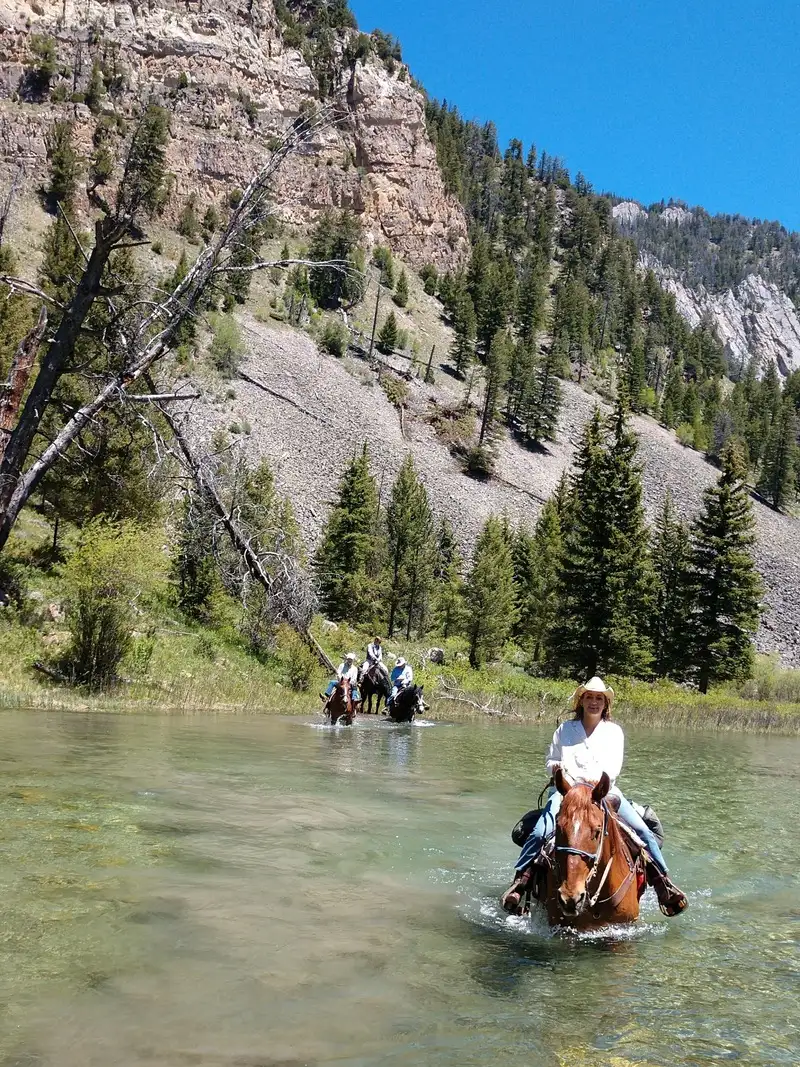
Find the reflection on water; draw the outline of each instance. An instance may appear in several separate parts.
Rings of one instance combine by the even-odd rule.
[[[692,905],[685,915],[669,923],[647,899],[639,926],[597,938],[553,936],[540,919],[509,919],[495,904],[516,855],[507,831],[538,793],[547,730],[497,726],[394,727],[375,720],[339,731],[276,718],[162,718],[5,713],[0,719],[0,856],[0,1063],[60,1067],[179,1065],[398,1067],[529,1064],[562,1067],[714,1064],[729,1058],[751,1066],[800,1062],[797,1016],[800,846],[791,814],[800,799],[800,741],[630,732],[624,783],[629,793],[656,806],[668,827],[667,856]]]

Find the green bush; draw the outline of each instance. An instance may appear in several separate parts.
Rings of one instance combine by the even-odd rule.
[[[388,400],[398,409],[404,407],[408,401],[409,389],[408,383],[391,374],[384,374],[381,379],[381,386]]]
[[[240,327],[234,318],[229,315],[215,315],[212,321],[213,336],[209,351],[215,368],[225,377],[231,377],[236,374],[245,350],[245,346]]]
[[[287,625],[281,625],[278,629],[276,641],[279,660],[286,674],[293,689],[305,692],[311,687],[312,682],[318,671],[318,664],[316,656],[298,634]]]
[[[320,346],[326,351],[340,359],[347,351],[349,340],[349,334],[344,324],[335,320],[328,320],[325,324],[320,340]]]
[[[485,445],[476,445],[467,452],[465,467],[467,473],[476,478],[487,479],[491,477],[495,470],[496,458],[493,450]]]
[[[68,625],[71,641],[62,662],[62,668],[75,681],[95,690],[111,684],[116,680],[119,665],[132,645],[136,601],[153,589],[158,579],[161,561],[152,535],[131,523],[118,524],[95,520],[83,528],[80,544],[62,570],[68,610]]]
[[[675,432],[678,439],[681,444],[688,447],[693,447],[695,434],[694,426],[690,423],[683,422],[677,427]]]

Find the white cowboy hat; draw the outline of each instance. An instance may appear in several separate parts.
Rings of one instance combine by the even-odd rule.
[[[350,652],[346,654],[345,659],[355,661],[357,658],[356,654],[352,652]]]
[[[405,666],[406,664],[406,660],[401,656],[396,659],[396,666]]]
[[[614,691],[612,687],[606,686],[602,679],[598,676],[594,676],[586,683],[577,687],[571,698],[573,709],[577,710],[583,695],[587,692],[600,693],[606,696],[610,708],[614,698]]]

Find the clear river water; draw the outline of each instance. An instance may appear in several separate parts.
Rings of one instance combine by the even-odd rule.
[[[630,730],[623,785],[630,796],[651,802],[665,821],[670,869],[690,898],[689,911],[672,921],[662,917],[649,893],[637,928],[584,939],[550,933],[538,919],[509,919],[495,905],[517,855],[508,831],[543,785],[542,758],[552,727],[446,724],[394,728],[376,720],[338,731],[279,716],[162,717],[9,712],[0,714],[0,909],[0,1066],[5,1067],[374,1067],[637,1067],[720,1064],[800,1064],[800,739]]]

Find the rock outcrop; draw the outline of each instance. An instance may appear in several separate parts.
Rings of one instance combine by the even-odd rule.
[[[722,292],[711,292],[701,285],[689,287],[679,271],[664,265],[657,257],[643,250],[640,256],[643,267],[652,269],[664,289],[675,295],[677,309],[691,327],[696,327],[704,318],[712,322],[724,347],[731,374],[736,377],[754,356],[762,366],[775,361],[781,374],[787,376],[800,367],[800,317],[793,302],[778,286],[755,271],[747,276],[737,285]],[[650,217],[648,212],[635,201],[623,201],[612,207],[613,216],[622,231],[636,238],[637,228]],[[694,214],[680,205],[672,204],[659,213],[658,220],[672,226],[680,226],[692,221]]]
[[[96,122],[83,103],[24,102],[19,91],[34,62],[30,45],[33,34],[56,40],[60,74],[53,79],[64,97],[85,90],[95,59],[113,68],[122,86],[116,97],[104,97],[103,108],[129,114],[137,102],[154,97],[173,114],[169,166],[176,179],[170,210],[177,215],[190,192],[198,192],[201,205],[244,185],[287,126],[310,107],[319,106],[317,81],[300,50],[285,46],[272,0],[217,0],[211,9],[205,0],[156,0],[145,5],[133,0],[0,0],[0,164],[7,178],[22,162],[29,188],[41,180],[46,168],[44,136],[56,114],[74,115],[85,140]],[[426,134],[423,99],[402,64],[392,73],[377,59],[341,65],[340,83],[333,100],[337,120],[283,168],[276,194],[290,223],[305,224],[327,207],[349,208],[361,216],[369,232],[415,266],[427,262],[449,267],[467,253],[467,225],[461,205],[445,191],[434,148]]]
[[[773,360],[784,377],[800,367],[800,318],[792,301],[775,284],[768,282],[757,274],[751,274],[734,288],[721,293],[711,293],[701,286],[693,289],[686,286],[675,271],[665,267],[646,253],[641,256],[643,264],[653,270],[664,289],[674,294],[678,311],[693,328],[704,318],[712,322],[725,349],[725,356],[732,375],[738,377],[751,358],[755,357],[763,367]]]

